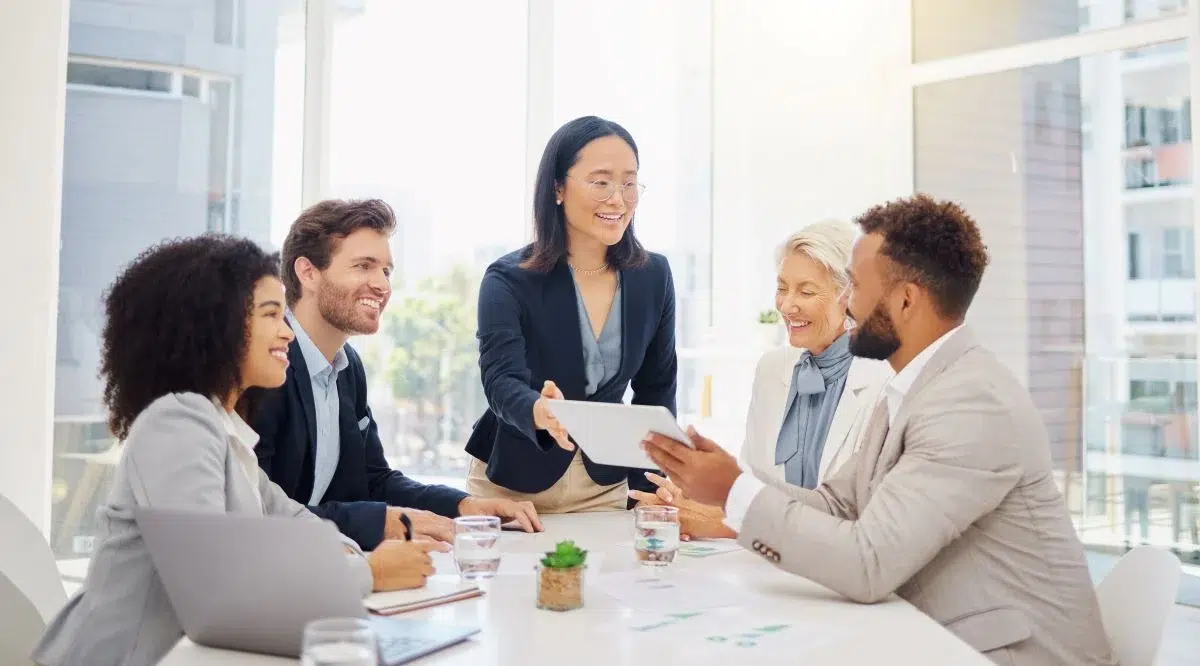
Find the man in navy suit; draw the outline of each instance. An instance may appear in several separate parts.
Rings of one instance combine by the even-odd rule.
[[[287,320],[296,335],[288,350],[289,370],[284,386],[249,397],[243,409],[260,438],[256,451],[261,468],[293,499],[307,505],[314,513],[337,524],[341,531],[369,550],[384,539],[405,538],[401,513],[410,517],[414,533],[445,541],[453,539],[453,517],[464,515],[493,515],[518,524],[528,532],[542,529],[536,512],[531,503],[473,497],[447,486],[422,484],[389,467],[368,403],[365,370],[359,355],[346,342],[351,335],[375,334],[391,293],[390,278],[394,266],[388,240],[395,227],[394,212],[381,200],[344,201],[332,200],[317,203],[298,216],[285,240],[282,253],[282,275],[288,302]]]

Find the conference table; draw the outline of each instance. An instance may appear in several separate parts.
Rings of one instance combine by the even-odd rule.
[[[486,593],[481,597],[405,613],[397,617],[478,627],[482,630],[467,641],[410,662],[422,666],[498,666],[666,664],[809,664],[916,666],[986,666],[992,663],[907,602],[895,597],[873,605],[856,604],[813,582],[783,572],[755,553],[740,548],[703,556],[679,556],[659,577],[677,582],[685,607],[631,608],[610,593],[613,580],[658,575],[639,568],[633,549],[633,517],[631,511],[543,516],[545,531],[536,535],[505,531],[501,538],[502,563],[499,575],[483,584]],[[584,608],[563,613],[536,608],[536,578],[531,566],[537,556],[567,538],[589,551]],[[291,659],[201,647],[184,638],[160,663],[166,666],[270,666],[297,663]],[[455,576],[452,559],[442,554],[434,560],[438,576]],[[721,590],[738,593],[736,599],[712,598]]]

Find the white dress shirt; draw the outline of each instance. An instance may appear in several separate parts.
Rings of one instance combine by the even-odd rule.
[[[247,480],[260,509],[264,508],[258,481],[259,464],[254,449],[259,439],[257,433],[235,412],[227,411],[220,401],[214,398],[213,402],[222,416],[223,422],[231,444],[231,449],[240,466],[245,473]]]
[[[963,327],[961,325],[952,329],[927,346],[903,368],[890,379],[881,395],[881,399],[887,399],[889,426],[893,423],[901,403],[914,382],[939,348],[955,333]],[[765,485],[751,473],[742,472],[731,488],[724,508],[725,514],[724,522],[731,530],[739,531],[746,515],[754,499]]]

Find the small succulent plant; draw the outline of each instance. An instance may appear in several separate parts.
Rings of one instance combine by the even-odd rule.
[[[587,551],[577,547],[573,540],[564,540],[556,544],[555,550],[546,552],[545,557],[542,558],[541,563],[544,567],[556,569],[568,569],[583,565],[586,559]]]
[[[758,319],[759,323],[764,324],[772,324],[780,322],[780,316],[777,310],[772,309],[759,312]]]

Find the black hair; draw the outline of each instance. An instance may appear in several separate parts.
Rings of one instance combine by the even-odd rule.
[[[629,132],[616,122],[593,116],[584,116],[568,122],[559,128],[548,141],[540,161],[533,192],[534,242],[521,266],[539,272],[548,272],[567,256],[567,238],[566,221],[562,206],[557,203],[557,188],[565,182],[568,170],[577,162],[581,149],[594,140],[609,136],[616,136],[627,143],[640,163],[637,145]],[[620,241],[607,249],[607,263],[614,269],[636,268],[648,262],[648,254],[635,235],[632,218]]]
[[[965,315],[980,285],[989,257],[976,223],[960,205],[950,201],[939,201],[926,194],[917,195],[873,207],[855,220],[863,232],[881,234],[883,241],[879,252],[893,263],[896,279],[903,279],[919,285],[929,291],[939,315],[949,319],[961,320]]]
[[[191,392],[222,399],[241,389],[241,365],[248,345],[248,321],[258,280],[279,275],[278,254],[269,254],[250,240],[219,234],[166,241],[144,251],[119,274],[103,298],[106,317],[102,338],[100,374],[104,384],[103,401],[108,410],[109,427],[115,436],[123,440],[137,415],[158,398],[171,393]]]

